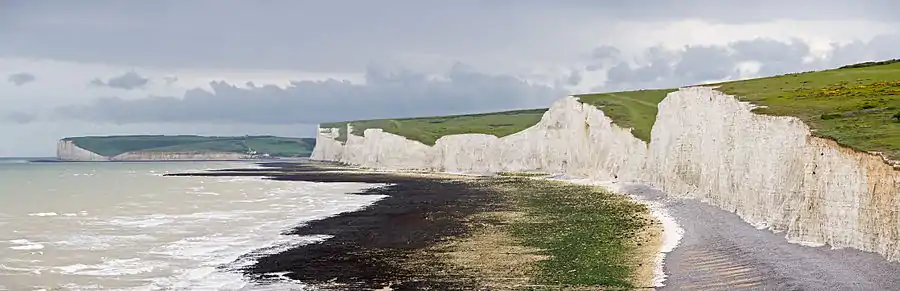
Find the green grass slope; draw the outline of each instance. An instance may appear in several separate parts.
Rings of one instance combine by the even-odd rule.
[[[665,98],[668,93],[675,91],[675,89],[662,89],[660,90],[644,90],[625,92],[604,93],[576,95],[581,102],[593,105],[599,108],[618,126],[624,128],[632,128],[632,134],[636,137],[646,142],[649,142],[651,129],[655,121],[657,113],[657,105]]]
[[[386,132],[398,135],[430,145],[434,145],[437,139],[447,135],[473,133],[488,134],[500,137],[506,136],[523,130],[536,124],[548,109],[529,109],[491,113],[418,118],[388,119],[349,121],[353,129],[350,134],[361,136],[366,129],[373,128],[380,128]],[[321,128],[340,128],[339,141],[344,142],[347,138],[346,126],[348,122],[321,123]]]
[[[761,114],[798,117],[811,127],[815,135],[835,140],[841,144],[858,150],[883,152],[892,159],[900,159],[900,60],[857,64],[831,70],[786,75],[716,84],[722,92],[736,96],[743,101],[747,101],[767,107],[754,109],[754,112]]]
[[[291,138],[268,136],[252,136],[230,137],[183,135],[132,135],[130,136],[102,136],[74,137],[63,139],[72,141],[75,145],[103,156],[112,157],[123,153],[137,151],[166,152],[230,152],[245,153],[251,150],[255,151],[259,154],[268,154],[274,157],[305,157],[310,155],[315,144],[315,138]]]

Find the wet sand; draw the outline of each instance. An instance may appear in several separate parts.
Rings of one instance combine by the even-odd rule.
[[[294,181],[388,183],[393,185],[367,190],[359,195],[389,195],[361,211],[345,213],[297,227],[288,233],[292,235],[329,235],[334,236],[323,242],[302,246],[280,253],[259,258],[256,264],[244,271],[247,275],[260,281],[269,280],[272,273],[286,273],[289,278],[320,286],[344,290],[376,289],[388,286],[394,290],[483,290],[477,279],[442,262],[439,246],[450,238],[460,236],[471,230],[465,219],[477,213],[502,210],[503,204],[495,191],[475,187],[458,177],[450,177],[354,172],[328,164],[317,163],[289,164],[264,164],[262,169],[230,169],[199,173],[174,174],[169,176],[258,176],[270,179]]]

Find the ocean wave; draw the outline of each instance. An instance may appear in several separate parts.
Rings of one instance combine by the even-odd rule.
[[[28,216],[44,217],[51,216],[56,216],[59,214],[55,212],[40,212],[38,213],[29,213]]]
[[[1,274],[6,274],[10,272],[9,274],[33,274],[40,275],[46,269],[38,267],[33,268],[15,267],[4,264],[0,264],[0,271],[5,271]]]
[[[216,189],[210,184],[234,181],[239,192],[222,192],[221,197],[209,197],[202,200],[218,199],[215,208],[192,207],[192,205],[164,204],[165,200],[152,197],[128,200],[146,206],[136,213],[128,208],[116,208],[108,215],[101,209],[89,209],[92,215],[88,217],[86,211],[35,212],[29,215],[37,217],[58,217],[50,220],[18,216],[13,218],[52,223],[59,222],[81,225],[76,229],[40,234],[40,243],[23,239],[11,241],[20,251],[40,245],[62,254],[63,261],[15,264],[3,262],[20,273],[31,271],[55,273],[54,277],[78,276],[99,277],[89,283],[83,282],[78,284],[98,284],[96,290],[110,290],[101,286],[108,280],[138,285],[133,290],[234,290],[243,288],[257,290],[291,290],[304,289],[309,286],[290,280],[283,276],[263,282],[253,282],[243,275],[242,269],[252,266],[261,257],[282,252],[297,246],[327,239],[328,236],[299,237],[282,235],[285,231],[305,222],[359,209],[385,197],[372,195],[349,195],[377,185],[354,183],[311,183],[261,180],[257,178],[223,179],[199,179],[205,183],[194,184],[185,192],[199,194]],[[94,287],[73,285],[75,290],[87,290]],[[78,253],[79,257],[68,257],[69,253]],[[129,250],[125,256],[120,250]]]
[[[193,260],[199,263],[196,267],[180,270],[172,276],[154,280],[152,288],[172,289],[229,290],[248,288],[259,290],[266,286],[271,286],[278,290],[305,288],[307,285],[287,279],[262,282],[249,282],[239,271],[256,263],[259,258],[267,255],[279,253],[300,245],[317,242],[330,238],[330,236],[321,235],[319,236],[297,237],[283,236],[267,243],[265,247],[259,248],[260,242],[249,236],[224,236],[196,237],[183,239],[162,247],[152,252],[159,255],[167,255],[177,259]]]
[[[61,240],[49,243],[60,249],[69,250],[105,250],[112,249],[116,247],[129,245],[138,242],[145,242],[157,240],[152,236],[144,234],[134,235],[100,235],[78,234],[74,234],[65,237]]]
[[[26,164],[31,163],[29,159],[13,158],[0,158],[0,164]]]
[[[174,218],[167,215],[155,214],[154,215],[138,217],[121,217],[112,219],[101,223],[103,224],[126,227],[143,228],[147,228],[160,226],[174,222],[175,220]]]
[[[9,249],[23,251],[40,250],[44,248],[44,245],[40,243],[30,241],[26,239],[16,239],[7,241],[15,246],[9,246]]]
[[[76,264],[52,268],[62,274],[71,275],[94,276],[102,277],[103,276],[112,276],[133,275],[143,273],[152,272],[158,269],[164,269],[169,266],[166,262],[148,261],[137,258],[130,258],[126,259],[119,259],[105,260],[101,263],[97,264]]]

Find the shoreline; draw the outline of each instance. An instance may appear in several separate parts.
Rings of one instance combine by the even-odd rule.
[[[664,226],[651,206],[601,185],[580,183],[572,180],[538,179],[528,176],[486,176],[423,172],[372,171],[331,163],[311,162],[310,163],[261,163],[250,169],[222,169],[199,173],[168,174],[167,176],[248,176],[284,181],[379,183],[387,185],[366,190],[356,195],[386,195],[386,197],[358,211],[343,213],[295,227],[284,235],[329,235],[330,239],[317,243],[295,247],[283,252],[258,258],[256,264],[243,270],[245,275],[261,283],[281,276],[328,289],[435,290],[501,290],[528,288],[604,288],[651,289],[660,285],[660,245],[664,240]]]
[[[343,290],[377,289],[390,286],[391,290],[476,290],[479,286],[475,279],[462,272],[448,273],[453,267],[440,263],[439,253],[430,250],[450,237],[461,236],[470,231],[465,218],[477,213],[489,211],[501,204],[490,192],[473,189],[466,183],[450,177],[426,177],[419,175],[401,175],[390,173],[361,172],[334,164],[289,164],[261,164],[255,169],[224,169],[201,173],[174,174],[168,176],[252,176],[282,181],[333,182],[348,182],[385,184],[389,186],[370,188],[354,195],[386,195],[388,196],[358,211],[347,212],[291,228],[285,235],[328,235],[332,237],[322,242],[295,247],[283,252],[258,258],[256,263],[241,271],[255,281],[264,282],[277,279],[276,274],[307,284]]]

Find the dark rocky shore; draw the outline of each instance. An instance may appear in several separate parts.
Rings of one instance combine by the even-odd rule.
[[[451,238],[464,235],[470,230],[471,221],[464,221],[476,213],[499,210],[503,205],[500,195],[486,187],[457,179],[380,173],[357,173],[331,164],[317,163],[270,163],[256,169],[229,169],[198,173],[172,174],[168,176],[258,176],[270,179],[294,181],[388,183],[393,185],[364,191],[358,195],[386,195],[389,196],[359,211],[345,213],[296,227],[287,235],[330,235],[334,237],[322,242],[297,247],[281,253],[260,258],[256,264],[244,270],[247,275],[261,281],[269,279],[267,274],[286,272],[287,277],[323,287],[341,290],[357,290],[376,289],[390,286],[391,290],[484,290],[475,279],[436,258],[442,254],[433,247]]]

